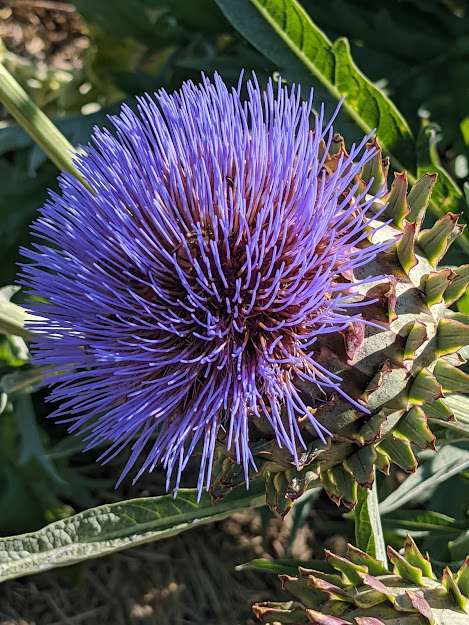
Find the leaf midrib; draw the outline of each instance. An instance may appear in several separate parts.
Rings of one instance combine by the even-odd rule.
[[[286,31],[282,30],[277,23],[271,16],[270,12],[256,0],[250,0],[251,2],[294,54],[298,57],[321,84],[339,101],[343,98],[334,84],[327,79],[315,66],[309,58],[293,41],[288,35]],[[353,108],[349,106],[345,98],[342,105],[354,122],[367,134],[373,133],[374,128],[365,123],[363,119],[357,114]],[[314,23],[301,5],[295,6],[295,10],[315,29]],[[333,42],[323,33],[317,33],[318,37],[323,39],[325,44],[333,49]],[[394,165],[397,169],[406,169],[403,165],[393,154],[389,153]],[[412,135],[410,128],[406,127],[411,137]],[[331,50],[334,60],[335,65],[335,56],[333,50]]]
[[[199,521],[205,519],[209,522],[216,516],[229,514],[239,509],[262,506],[265,502],[265,495],[254,492],[247,491],[247,495],[236,499],[223,500],[219,503],[199,508],[190,500],[185,500],[185,504],[194,504],[194,510],[178,513],[144,522],[133,521],[133,526],[115,531],[102,532],[98,536],[79,539],[75,536],[71,542],[58,547],[52,547],[35,552],[31,552],[31,556],[37,556],[75,545],[98,543],[110,540],[116,540],[151,531],[160,531],[172,527],[175,522],[180,526],[191,521]],[[95,508],[73,516],[67,519],[54,522],[37,531],[19,535],[9,538],[0,539],[0,567],[11,559],[1,560],[2,555],[9,552],[8,544],[14,544],[28,539],[47,540],[48,535],[58,528],[62,532],[66,531],[68,525],[72,524],[78,515],[83,520],[93,518],[100,519],[92,512],[97,510],[98,514],[115,514],[120,517],[125,516],[125,511],[119,512],[113,512],[113,507],[124,507],[127,503],[143,505],[149,501],[153,502],[158,498],[142,498]]]

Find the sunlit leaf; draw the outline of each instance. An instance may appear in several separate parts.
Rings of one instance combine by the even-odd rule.
[[[289,80],[301,80],[302,84],[320,84],[335,101],[345,96],[343,107],[356,125],[366,133],[376,130],[383,147],[398,161],[402,161],[408,166],[413,166],[414,144],[408,124],[390,100],[359,71],[351,56],[348,41],[342,37],[333,43],[328,38],[316,25],[299,3],[294,0],[215,0],[235,27],[257,48],[279,66],[282,75]]]
[[[333,43],[316,24],[297,0],[215,0],[236,29],[254,46],[277,65],[282,76],[290,81],[297,81],[306,87],[313,85],[319,87],[320,95],[336,102],[344,97],[343,108],[354,125],[367,134],[375,130],[381,144],[390,157],[394,167],[400,170],[407,168],[409,181],[413,184],[418,176],[428,171],[439,171],[439,177],[436,186],[436,197],[430,201],[430,209],[437,215],[450,211],[459,212],[461,205],[461,190],[437,161],[436,148],[421,137],[419,144],[419,169],[416,165],[417,147],[408,123],[390,99],[358,69],[352,58],[348,40],[342,36]],[[469,241],[465,235],[457,239],[461,247],[469,253]],[[340,122],[336,125],[344,132]]]
[[[264,485],[262,481],[252,483],[249,492],[243,487],[231,493],[220,502],[213,502],[208,494],[204,494],[198,504],[196,489],[181,489],[176,497],[169,495],[129,500],[93,508],[46,526],[36,532],[0,539],[0,581],[75,563],[84,560],[102,556],[137,545],[176,535],[197,526],[222,519],[239,510],[261,506],[265,503]]]

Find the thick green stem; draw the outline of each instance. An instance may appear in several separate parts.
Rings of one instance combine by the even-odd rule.
[[[85,181],[74,165],[73,158],[75,151],[70,143],[50,120],[36,105],[16,80],[4,66],[0,63],[0,101],[18,123],[42,149],[54,164],[62,171],[68,171],[85,184]]]

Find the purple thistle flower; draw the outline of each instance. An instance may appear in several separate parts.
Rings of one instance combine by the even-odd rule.
[[[299,87],[269,86],[262,92],[255,79],[247,84],[247,100],[241,100],[241,80],[237,89],[229,89],[217,75],[212,82],[205,77],[200,85],[186,82],[178,93],[138,97],[137,114],[125,105],[120,115],[110,118],[116,131],[96,130],[84,156],[77,157],[77,164],[94,194],[69,174],[60,175],[61,194],[52,193],[32,229],[41,241],[24,253],[32,262],[23,268],[23,284],[47,303],[33,302],[31,311],[42,318],[34,324],[33,362],[52,368],[55,385],[49,397],[61,405],[53,415],[85,435],[89,448],[109,444],[99,459],[108,460],[129,446],[131,450],[121,480],[141,457],[137,477],[161,463],[177,488],[183,470],[198,443],[202,448],[198,489],[209,485],[215,445],[220,431],[246,473],[254,463],[249,440],[249,421],[259,419],[269,423],[279,445],[288,449],[296,460],[298,446],[304,445],[297,419],[307,416],[322,440],[328,434],[305,404],[299,385],[306,383],[341,393],[340,378],[315,361],[315,342],[320,334],[342,331],[360,318],[349,301],[354,289],[340,277],[369,262],[384,248],[381,244],[358,247],[369,235],[369,213],[372,201],[367,188],[359,192],[354,180],[374,151],[365,148],[367,137],[340,161],[334,173],[323,167],[333,136],[331,122],[324,127],[324,108],[312,118],[312,98],[302,102]]]

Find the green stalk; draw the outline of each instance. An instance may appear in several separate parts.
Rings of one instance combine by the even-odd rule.
[[[0,62],[0,101],[11,115],[41,148],[51,161],[56,165],[59,170],[69,172],[85,185],[85,181],[74,165],[73,160],[75,153],[75,149],[53,123],[37,106],[6,68]]]

